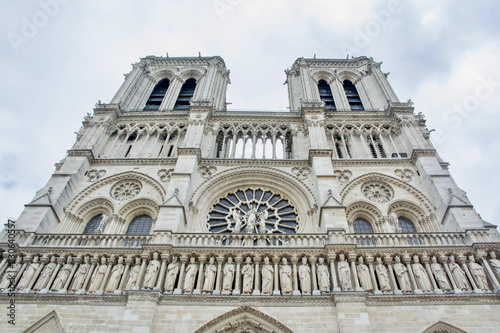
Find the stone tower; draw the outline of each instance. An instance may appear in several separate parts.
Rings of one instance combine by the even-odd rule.
[[[476,330],[480,327],[498,328],[500,322],[483,309],[499,310],[500,238],[495,226],[481,220],[463,191],[458,187],[430,141],[423,114],[415,114],[412,101],[400,102],[377,61],[366,57],[347,59],[299,59],[285,72],[291,110],[284,112],[247,112],[226,110],[226,91],[230,75],[221,57],[168,58],[149,56],[137,62],[110,103],[99,103],[84,119],[76,141],[45,186],[34,196],[17,221],[10,221],[2,234],[3,259],[0,265],[0,300],[7,302],[15,296],[15,327],[19,332],[70,331],[204,332],[250,330],[257,332],[347,332],[401,330],[420,332]],[[415,313],[420,321],[408,322],[402,319]],[[461,315],[464,308],[471,317]]]

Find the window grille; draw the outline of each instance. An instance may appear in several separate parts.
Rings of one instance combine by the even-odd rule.
[[[141,216],[136,216],[130,223],[128,229],[126,233],[128,235],[145,235],[149,234],[152,226],[152,219],[150,216],[146,215],[139,215]]]

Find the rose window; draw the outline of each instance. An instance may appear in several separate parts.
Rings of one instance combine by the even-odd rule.
[[[377,182],[371,182],[369,183],[365,183],[361,188],[363,195],[370,200],[379,203],[384,203],[389,201],[394,197],[394,192],[392,188],[388,184]]]
[[[295,208],[290,201],[281,195],[269,190],[255,189],[246,189],[229,193],[214,204],[210,210],[208,216],[208,229],[214,233],[274,233],[289,234],[296,233],[298,225],[298,215]]]
[[[127,180],[116,183],[110,190],[110,195],[115,199],[121,201],[128,200],[133,198],[138,195],[142,188],[141,182],[134,180]]]

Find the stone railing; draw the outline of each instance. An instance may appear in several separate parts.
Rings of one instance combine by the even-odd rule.
[[[92,235],[70,234],[33,234],[21,235],[18,241],[18,245],[22,247],[77,247],[96,247],[123,248],[141,247],[143,245],[150,243],[153,236],[149,235],[116,235],[96,234]]]
[[[418,246],[427,247],[432,246],[458,246],[471,245],[470,237],[465,233],[424,233],[406,234],[400,233],[402,234],[347,234],[346,238],[353,241],[357,246],[364,247],[404,247],[409,246],[414,247]],[[485,241],[482,236],[481,240]]]

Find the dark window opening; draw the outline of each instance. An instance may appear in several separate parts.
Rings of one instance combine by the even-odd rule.
[[[364,111],[364,108],[356,88],[351,81],[347,80],[345,80],[343,84],[344,90],[349,104],[352,111]]]
[[[169,81],[168,79],[164,79],[160,81],[157,84],[154,88],[144,108],[144,110],[159,110],[160,106],[167,91],[169,86]]]
[[[129,154],[132,148],[132,145],[130,145],[127,150],[127,152],[126,152],[124,157],[127,157]]]
[[[325,105],[325,109],[328,111],[335,111],[336,109],[335,103],[333,97],[331,89],[328,83],[324,80],[320,80],[318,83],[318,89],[321,101],[323,101]]]
[[[399,223],[400,228],[401,228],[403,233],[416,233],[417,231],[413,222],[406,218],[402,217],[398,217]]]
[[[126,233],[128,235],[145,235],[149,234],[151,229],[152,223],[152,219],[150,216],[146,215],[139,215],[141,216],[136,216],[130,223],[128,229]]]
[[[369,143],[370,152],[371,152],[373,158],[378,158],[376,150],[373,144],[371,143]]]
[[[342,152],[340,148],[340,145],[337,143],[335,143],[335,147],[337,154],[337,155],[339,158],[343,158]]]
[[[83,234],[95,234],[96,231],[100,224],[102,220],[103,216],[102,214],[99,214],[90,219],[85,228],[83,232]]]
[[[370,223],[367,221],[361,218],[359,218],[355,220],[353,224],[354,232],[358,234],[363,233],[373,233],[373,229]]]
[[[193,97],[196,87],[196,80],[192,78],[187,80],[186,81],[182,87],[174,107],[174,110],[188,110],[189,108],[189,102],[192,97]]]
[[[172,153],[174,147],[172,146],[171,146],[168,152],[167,156],[170,157]]]

